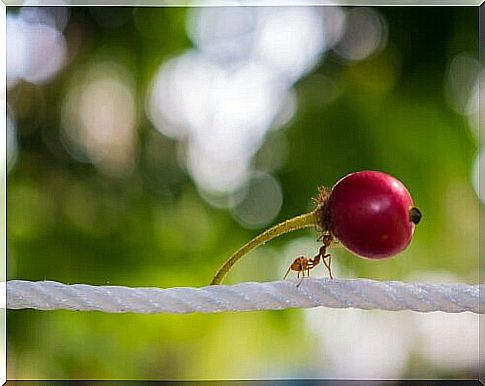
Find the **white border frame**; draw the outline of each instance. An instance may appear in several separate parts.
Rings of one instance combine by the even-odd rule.
[[[371,0],[367,2],[360,0],[251,0],[244,1],[230,0],[115,0],[98,1],[94,0],[60,0],[64,3],[59,5],[59,1],[45,0],[38,0],[37,6],[115,6],[148,7],[189,7],[240,6],[368,6],[463,6],[481,7],[485,0],[429,0],[425,1],[413,0]],[[0,215],[0,228],[4,236],[0,241],[0,362],[0,381],[2,385],[6,383],[7,345],[6,305],[7,239],[7,228],[6,224],[7,214],[7,193],[6,189],[7,183],[6,122],[7,117],[6,62],[6,17],[7,7],[13,7],[22,6],[25,1],[21,0],[0,0],[0,44],[4,55],[0,55],[0,70],[3,74],[3,90],[0,103],[3,116],[0,131],[3,127],[3,141],[0,140],[0,153],[3,152],[5,158],[1,164],[0,189],[2,193],[0,208],[2,215]],[[481,345],[485,337],[480,334],[479,349],[479,369],[478,380],[484,385],[485,369],[485,350]],[[485,316],[479,315],[479,329],[485,331],[484,320]]]

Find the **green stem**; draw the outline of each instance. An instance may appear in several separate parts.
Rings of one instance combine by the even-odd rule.
[[[215,275],[210,284],[215,285],[220,284],[235,263],[245,255],[256,247],[264,244],[274,238],[286,233],[296,230],[317,225],[317,220],[316,209],[314,211],[301,215],[295,217],[278,224],[268,229],[251,240],[234,253],[223,265]]]

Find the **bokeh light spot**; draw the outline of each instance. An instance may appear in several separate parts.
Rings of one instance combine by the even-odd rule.
[[[21,11],[19,15],[7,14],[7,87],[11,88],[21,79],[34,84],[43,84],[48,82],[62,69],[65,64],[67,53],[67,46],[64,36],[57,28],[63,28],[67,22],[68,13],[61,8],[40,9],[33,7]]]
[[[387,39],[387,25],[379,12],[372,8],[362,7],[356,7],[347,12],[346,17],[346,29],[343,36],[334,49],[338,55],[347,60],[354,61],[362,60],[376,53],[385,46]]]
[[[231,213],[238,222],[245,227],[252,229],[264,226],[272,222],[279,212],[281,208],[283,197],[281,188],[279,183],[274,177],[269,174],[259,172],[255,172],[251,177],[244,193],[244,197],[240,203],[232,209]]]
[[[137,140],[136,133],[136,111],[131,79],[127,73],[122,67],[114,63],[96,63],[79,83],[76,79],[65,99],[62,111],[62,133],[67,148],[74,157],[82,161],[92,162],[105,174],[111,176],[125,176],[133,170]]]

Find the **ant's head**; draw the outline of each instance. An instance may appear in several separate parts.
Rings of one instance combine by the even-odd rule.
[[[324,245],[328,247],[331,243],[333,239],[331,235],[325,235],[324,237],[323,235],[322,241]]]

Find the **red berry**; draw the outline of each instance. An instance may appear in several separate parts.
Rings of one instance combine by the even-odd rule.
[[[336,183],[331,192],[326,210],[325,221],[328,225],[330,232],[349,250],[360,256],[373,259],[378,259],[392,256],[404,250],[410,242],[415,228],[421,217],[419,210],[415,208],[411,197],[407,189],[399,180],[385,173],[373,171],[362,171],[347,175]]]

